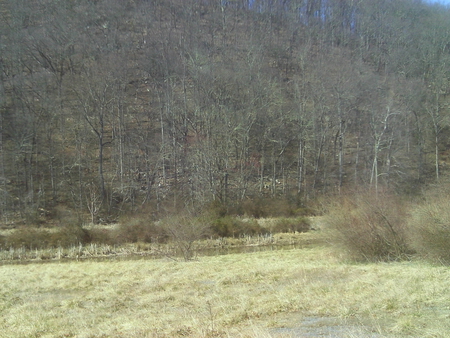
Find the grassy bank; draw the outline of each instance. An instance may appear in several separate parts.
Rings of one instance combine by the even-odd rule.
[[[69,247],[54,247],[42,249],[30,249],[25,247],[13,248],[0,248],[0,264],[27,262],[65,260],[80,260],[101,258],[122,258],[151,257],[155,258],[168,257],[174,260],[183,260],[186,253],[186,246],[189,245],[189,250],[192,258],[204,255],[210,255],[226,253],[257,251],[256,248],[261,251],[273,248],[290,246],[297,247],[306,247],[323,243],[327,240],[320,232],[310,232],[308,233],[285,233],[251,236],[245,236],[237,238],[222,238],[197,240],[192,242],[180,241],[170,241],[166,243],[126,243],[118,245],[99,244],[95,243],[74,245]]]
[[[342,263],[330,249],[323,247],[272,251],[204,257],[192,262],[174,261],[168,259],[96,262],[92,261],[77,261],[47,264],[5,265],[0,267],[0,308],[1,314],[0,337],[230,337],[287,337],[276,331],[288,317],[333,317],[367,324],[382,337],[446,337],[450,329],[450,294],[450,271],[446,268],[419,262],[352,264]]]

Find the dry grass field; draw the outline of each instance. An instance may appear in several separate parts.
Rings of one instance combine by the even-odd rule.
[[[158,259],[52,262],[45,263],[11,264],[0,266],[0,337],[75,337],[79,338],[96,337],[294,337],[325,337],[328,335],[314,335],[314,321],[319,327],[332,320],[349,329],[328,337],[447,337],[450,330],[450,272],[448,268],[420,262],[358,264],[345,262],[330,248],[318,246],[311,248],[232,254],[216,256],[200,256],[197,260],[188,262]],[[309,322],[311,332],[302,335],[301,323]],[[355,333],[358,326],[364,328],[366,335]]]

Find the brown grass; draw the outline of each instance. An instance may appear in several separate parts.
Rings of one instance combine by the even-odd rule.
[[[320,246],[312,249],[286,250],[208,257],[189,262],[164,260],[93,261],[0,266],[0,309],[2,316],[0,323],[0,337],[10,338],[21,337],[159,337],[282,337],[275,329],[285,326],[285,318],[330,317],[359,322],[371,322],[372,328],[383,337],[446,337],[450,330],[449,307],[450,272],[444,267],[435,267],[422,262],[353,264],[342,263],[334,251]]]

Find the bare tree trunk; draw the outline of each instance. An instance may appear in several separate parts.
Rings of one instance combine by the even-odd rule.
[[[373,157],[374,155],[372,166],[370,182],[370,185],[374,185],[375,186],[375,190],[378,191],[378,159],[379,145],[378,140],[376,140],[374,146],[374,152]]]
[[[438,148],[439,140],[438,135],[437,128],[435,128],[435,168],[436,180],[439,181],[440,174],[439,167],[439,146]]]
[[[358,183],[358,169],[359,161],[360,143],[360,137],[358,134],[358,138],[356,144],[356,148],[354,172],[354,183],[356,187]]]
[[[261,194],[264,188],[264,181],[265,163],[265,152],[263,148],[261,151],[260,170],[259,187],[259,191]]]
[[[339,181],[338,185],[339,193],[343,184],[343,177],[344,173],[343,172],[344,152],[344,123],[345,123],[341,117],[339,125],[339,137],[338,135],[339,151],[338,155],[339,161]]]
[[[0,108],[0,212],[3,217],[5,216],[5,212],[8,208],[8,204],[7,192],[6,188],[7,182],[7,178],[5,172],[5,159],[3,145],[3,132],[4,128],[3,113],[4,112],[3,108]],[[1,84],[0,82],[1,87],[0,90],[1,90],[0,94],[3,94],[3,79],[0,78]],[[2,70],[1,70],[0,77],[4,76]]]
[[[320,161],[321,156],[322,158],[322,153],[325,140],[325,134],[323,134],[319,142],[319,148],[316,155],[314,170],[314,175],[312,189],[315,190],[317,183],[319,171]]]
[[[297,193],[300,195],[302,192],[303,177],[304,169],[304,142],[302,138],[300,138],[298,148],[297,172]]]
[[[387,157],[386,162],[386,179],[387,183],[386,183],[388,188],[390,187],[391,175],[391,167],[392,153],[393,139],[393,135],[389,140]]]

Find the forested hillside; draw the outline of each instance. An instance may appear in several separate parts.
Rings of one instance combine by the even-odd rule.
[[[350,187],[392,188],[402,193],[410,193],[446,174],[446,165],[450,164],[450,11],[445,7],[428,5],[417,0],[169,0],[0,0],[0,213],[4,223],[21,220],[31,223],[57,217],[58,211],[68,210],[86,221],[113,221],[119,214],[145,208],[157,211],[181,210],[185,205],[196,210],[213,203],[228,207],[259,198],[288,198],[301,204],[315,197]]]

